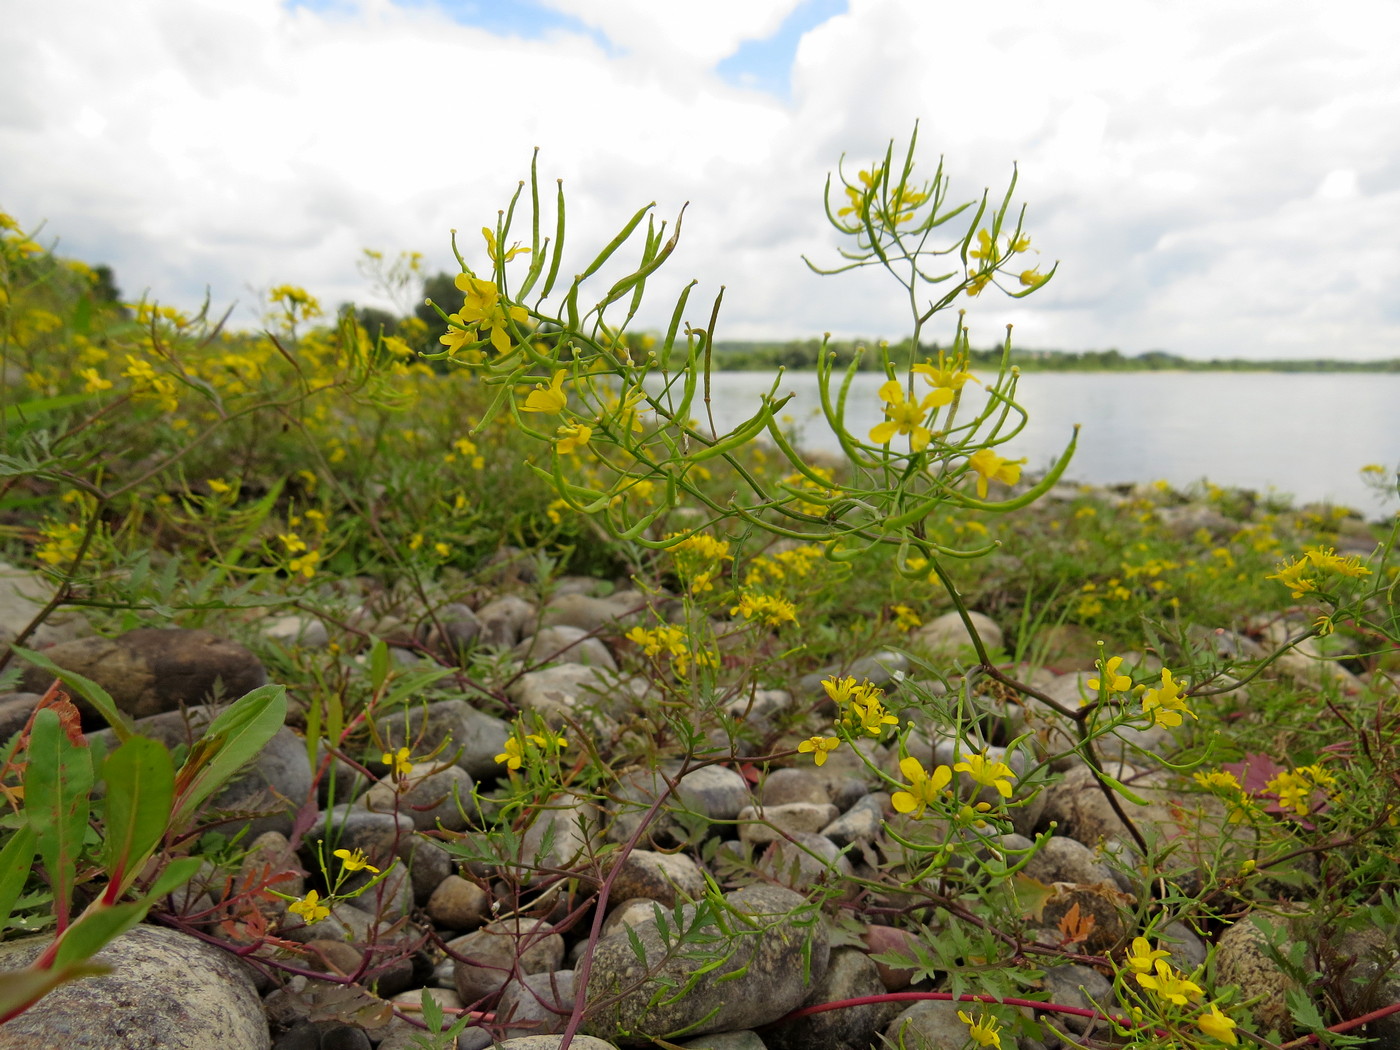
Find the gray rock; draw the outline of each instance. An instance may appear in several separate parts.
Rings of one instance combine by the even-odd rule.
[[[890,1010],[880,1002],[810,1014],[767,1031],[764,1041],[770,1050],[807,1050],[811,1048],[868,1047],[875,1040],[877,1031],[889,1020]],[[811,1005],[884,994],[885,990],[876,966],[864,952],[854,948],[837,948],[832,950],[823,979],[814,986],[802,1005]]]
[[[1023,870],[1026,875],[1047,884],[1057,882],[1084,884],[1112,881],[1113,875],[1109,867],[1097,858],[1094,851],[1076,840],[1063,835],[1057,835],[1047,839],[1027,863]]]
[[[528,877],[531,882],[538,877],[549,879],[554,877],[551,872],[573,868],[581,858],[591,855],[591,845],[598,832],[598,814],[594,805],[571,792],[552,797],[544,806],[537,807],[522,840],[521,855],[527,869],[544,869],[538,873],[530,872]]]
[[[553,726],[558,727],[566,721],[586,721],[586,713],[591,710],[615,719],[634,706],[651,691],[644,679],[625,677],[601,667],[580,663],[562,663],[520,675],[507,690],[507,696],[520,709],[539,713]]]
[[[730,1032],[716,1033],[681,1042],[676,1044],[686,1050],[766,1050],[766,1043],[757,1033],[750,1030],[740,1030]]]
[[[535,622],[538,612],[534,605],[518,595],[506,595],[491,601],[477,610],[476,616],[481,625],[480,641],[484,644],[498,648],[511,648],[520,640],[527,626]]]
[[[1219,937],[1213,962],[1215,984],[1234,984],[1239,986],[1239,1002],[1257,1000],[1251,1010],[1254,1028],[1266,1035],[1275,1029],[1284,1040],[1292,1037],[1294,1029],[1285,994],[1298,985],[1270,958],[1265,948],[1268,940],[1260,921],[1284,926],[1283,949],[1286,955],[1288,947],[1287,918],[1271,916],[1259,917],[1252,914],[1231,925]]]
[[[760,798],[763,806],[778,806],[795,802],[823,804],[831,801],[823,778],[816,775],[813,769],[803,768],[781,768],[770,771],[760,784]]]
[[[40,574],[21,569],[0,561],[0,646],[6,649],[51,599],[58,586],[56,582]],[[52,612],[22,644],[29,649],[46,649],[57,644],[68,642],[91,632],[86,617],[77,610],[60,606]]]
[[[90,637],[61,642],[47,649],[44,654],[58,666],[85,676],[103,687],[121,710],[135,718],[176,710],[182,705],[202,704],[214,697],[233,700],[267,683],[266,671],[252,653],[243,646],[203,630],[141,628],[115,638]],[[52,680],[47,673],[29,666],[20,678],[26,689],[43,693]],[[75,697],[81,708],[86,705]]]
[[[513,919],[496,921],[456,941],[453,975],[455,988],[464,1003],[469,1006],[496,998],[514,973],[528,974],[557,971],[564,958],[564,939],[541,920]]]
[[[839,815],[836,807],[828,803],[795,802],[777,806],[745,806],[738,814],[740,841],[761,844],[776,841],[798,833],[817,833]]]
[[[708,928],[723,940],[668,953],[658,927],[643,925],[634,929],[646,959],[639,959],[628,936],[620,933],[598,941],[586,996],[597,1007],[589,1011],[585,1025],[590,1034],[620,1042],[647,1042],[650,1035],[672,1038],[751,1028],[777,1020],[800,1004],[810,990],[825,974],[829,951],[827,934],[819,915],[800,894],[774,886],[753,885],[726,895],[725,924],[732,933],[726,938],[716,925]],[[684,996],[666,996],[663,989],[687,987]],[[689,905],[685,914],[694,918],[697,907]],[[702,973],[702,969],[718,959],[724,960]]]
[[[539,664],[554,663],[576,663],[616,670],[617,666],[612,654],[600,639],[579,628],[561,626],[541,627],[535,634],[522,640],[512,651],[513,655],[523,661]]]
[[[562,1043],[562,1035],[552,1034],[514,1037],[495,1044],[495,1050],[559,1050]],[[570,1050],[618,1050],[615,1045],[605,1040],[577,1033],[570,1042]]]
[[[245,966],[233,956],[177,931],[151,926],[139,926],[114,939],[94,960],[112,969],[108,974],[67,983],[49,994],[24,1013],[0,1027],[0,1050],[52,1050],[57,1046],[97,1050],[266,1050],[270,1045],[267,1022],[254,983]],[[21,968],[33,961],[50,941],[43,937],[0,945],[0,970]]]
[[[567,1024],[575,1002],[575,974],[573,970],[554,970],[549,972],[534,973],[510,980],[503,989],[495,1010],[496,1023],[503,1026],[505,1036],[561,1033]]]
[[[436,611],[435,616],[426,622],[420,632],[427,647],[444,659],[455,661],[483,635],[484,627],[477,615],[466,605],[454,602],[446,605]]]
[[[429,916],[437,925],[455,930],[471,930],[483,925],[489,915],[492,898],[487,891],[475,883],[454,874],[442,880],[428,899],[426,909]]]
[[[511,731],[509,724],[500,719],[477,710],[464,700],[447,700],[431,704],[409,706],[404,712],[379,719],[376,725],[387,746],[392,749],[407,745],[414,755],[431,753],[442,745],[441,760],[453,761],[477,781],[498,779],[505,767],[496,763],[495,756],[503,752],[505,743]]]
[[[695,829],[698,836],[713,821],[733,821],[741,809],[753,801],[747,783],[736,771],[722,766],[707,766],[695,770],[683,777],[661,808],[647,834],[653,843],[672,843],[685,840],[689,834],[687,827]],[[606,832],[607,841],[621,843],[629,840],[654,803],[667,789],[666,777],[674,777],[680,768],[673,763],[667,763],[659,770],[635,768],[621,775],[615,787],[611,821]]]
[[[882,791],[863,796],[843,814],[820,830],[822,835],[829,839],[838,846],[843,847],[855,842],[870,842],[877,838],[881,831],[885,809],[890,805],[890,796]]]
[[[1041,981],[1049,1002],[1086,1009],[1099,1009],[1111,1002],[1112,984],[1106,977],[1090,967],[1076,964],[1065,964],[1047,968]],[[1052,1023],[1063,1024],[1074,1034],[1083,1035],[1093,1023],[1094,1019],[1062,1014],[1051,1014],[1047,1017]]]
[[[634,898],[647,898],[661,902],[667,907],[673,906],[678,900],[694,901],[703,896],[706,886],[704,875],[693,859],[681,853],[663,853],[634,848],[612,871],[612,886],[609,900],[615,905]]]
[[[925,1000],[916,1002],[897,1016],[885,1029],[884,1036],[891,1046],[898,1046],[906,1050],[962,1050],[969,1045],[969,1027],[957,1016],[959,1009],[975,1019],[986,1009],[978,1004],[962,1004],[955,1002]],[[1019,1044],[1005,1025],[1000,1032],[1000,1050],[1018,1050]]]
[[[912,648],[924,650],[934,656],[947,658],[963,655],[972,656],[972,640],[960,616],[955,612],[949,612],[925,623],[911,635],[910,644]],[[969,613],[969,618],[989,651],[1000,648],[1004,640],[1003,631],[990,618],[981,613],[973,611]]]
[[[540,623],[542,627],[563,625],[591,632],[616,623],[628,624],[639,619],[639,613],[648,606],[647,599],[638,592],[632,591],[601,598],[575,593],[558,594],[549,600],[541,611]]]
[[[11,693],[0,696],[0,745],[4,744],[15,734],[23,729],[41,698],[41,694],[33,693]]]
[[[633,927],[646,923],[654,923],[656,919],[656,911],[659,907],[664,914],[667,909],[660,901],[637,897],[628,900],[610,909],[601,929],[601,936],[607,936],[625,927]],[[586,946],[581,942],[576,948]]]
[[[401,783],[393,778],[386,778],[378,782],[357,801],[362,807],[375,812],[398,812],[408,815],[418,830],[433,830],[439,827],[455,832],[467,828],[467,811],[471,809],[474,781],[466,771],[455,765],[432,771],[432,766],[424,764],[416,767]]]
[[[753,847],[763,851],[758,860],[758,869],[767,874],[781,885],[798,890],[804,890],[816,884],[835,882],[853,875],[851,864],[832,841],[817,833],[793,832],[787,838],[779,839],[763,847]]]
[[[302,648],[317,649],[324,648],[329,640],[329,634],[325,625],[314,617],[302,614],[289,614],[273,618],[264,623],[262,630],[263,634],[268,640],[288,648]]]

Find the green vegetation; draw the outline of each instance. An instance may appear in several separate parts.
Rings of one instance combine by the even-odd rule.
[[[577,278],[561,278],[563,189],[550,215],[534,172],[496,224],[457,249],[463,272],[436,285],[429,317],[342,309],[333,325],[303,289],[272,288],[264,333],[231,333],[208,316],[115,301],[111,278],[53,255],[0,215],[0,347],[3,357],[0,535],[5,561],[39,577],[47,592],[0,661],[10,683],[25,663],[52,668],[25,643],[58,613],[78,612],[103,636],[147,626],[203,627],[247,645],[275,682],[232,703],[184,755],[145,737],[98,686],[62,674],[87,715],[56,687],[0,749],[0,932],[53,934],[51,949],[0,992],[0,1019],[21,1012],[144,914],[237,952],[269,972],[356,987],[345,1016],[381,1009],[375,981],[431,941],[427,930],[399,951],[347,934],[366,962],[347,976],[289,936],[387,881],[397,860],[336,846],[331,820],[296,894],[246,876],[247,843],[224,835],[211,793],[284,722],[306,747],[310,809],[384,788],[396,813],[422,778],[455,765],[468,741],[430,741],[423,727],[434,701],[458,700],[505,727],[494,763],[452,807],[462,830],[429,827],[404,837],[442,847],[502,916],[547,921],[576,946],[578,997],[564,1032],[599,1031],[628,989],[588,988],[622,861],[648,844],[685,854],[703,874],[691,911],[658,916],[654,952],[630,938],[651,1001],[684,999],[676,958],[711,973],[738,959],[745,926],[726,911],[725,888],[782,883],[804,894],[792,936],[856,946],[875,923],[908,936],[877,960],[907,970],[918,994],[981,1004],[961,1018],[979,1046],[999,1046],[1003,1031],[1041,1039],[1059,1016],[1095,1015],[1107,1044],[1207,1047],[1308,1037],[1343,1046],[1391,977],[1393,951],[1364,974],[1337,964],[1357,936],[1392,937],[1400,906],[1400,711],[1397,706],[1396,524],[1304,512],[1211,487],[1183,495],[1160,483],[1118,493],[1056,486],[1073,446],[1046,477],[1031,479],[996,450],[1024,426],[1017,353],[1007,340],[983,371],[960,319],[942,350],[924,351],[936,314],[990,288],[1028,296],[1056,274],[1016,269],[1031,240],[1012,195],[950,206],[946,176],[916,181],[913,142],[828,186],[827,217],[846,237],[837,271],[879,265],[928,307],[911,310],[909,340],[864,355],[816,354],[825,411],[845,457],[819,462],[786,443],[777,394],[728,435],[693,418],[705,370],[726,356],[712,340],[718,301],[693,326],[686,288],[664,333],[628,332],[649,279],[677,244],[644,207]],[[878,831],[833,853],[743,849],[745,831],[769,818],[699,813],[679,782],[710,766],[757,785],[789,766],[864,783],[880,807]],[[527,636],[579,594],[626,604],[586,631],[620,667],[572,703],[525,703],[521,679],[559,659],[559,648],[452,635],[453,618],[501,597],[520,601]],[[1083,799],[1114,828],[1085,845],[1113,879],[1070,884],[1026,875]],[[1248,988],[1218,946],[1228,930],[1268,915],[1284,997]],[[884,420],[864,434],[844,428],[850,374],[876,362]],[[1090,1009],[1055,1001],[1042,979],[1069,963],[1094,969],[1111,990]],[[367,255],[368,273],[392,292],[418,286],[417,261]],[[604,288],[589,279],[626,248],[636,267]],[[320,643],[268,629],[285,617],[326,632]],[[1204,963],[1175,947],[1171,927],[1212,946]],[[444,1012],[425,1008],[425,1040],[447,1046]],[[1284,919],[1302,913],[1313,940],[1295,951]],[[169,891],[201,868],[204,903]],[[108,755],[88,741],[105,722],[123,742]]]

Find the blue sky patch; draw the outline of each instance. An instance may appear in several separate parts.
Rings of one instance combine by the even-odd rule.
[[[719,63],[716,70],[723,79],[734,86],[762,91],[785,100],[790,100],[791,70],[797,46],[803,34],[847,10],[847,0],[805,0],[785,20],[777,32],[769,38],[744,42],[736,52]]]

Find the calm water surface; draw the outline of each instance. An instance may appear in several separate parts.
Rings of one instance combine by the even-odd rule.
[[[1020,380],[1019,399],[1031,418],[1020,436],[997,452],[1010,458],[1028,457],[1028,469],[1043,469],[1058,455],[1071,436],[1073,423],[1083,423],[1079,446],[1065,477],[1097,484],[1165,479],[1180,488],[1205,478],[1219,485],[1290,494],[1299,502],[1326,500],[1355,507],[1374,518],[1384,506],[1361,482],[1358,469],[1371,462],[1394,466],[1400,459],[1400,374],[1134,372],[1130,373],[1028,373]],[[711,396],[716,425],[724,430],[754,414],[773,377],[759,372],[717,372],[712,375]],[[820,414],[815,372],[786,373],[779,391],[796,395],[786,408],[808,448],[839,452],[835,438]],[[848,404],[848,429],[862,437],[883,418],[877,390],[883,379],[876,373],[862,373],[854,379]]]

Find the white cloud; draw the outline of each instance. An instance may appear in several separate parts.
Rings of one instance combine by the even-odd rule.
[[[920,120],[921,172],[931,175],[942,152],[957,200],[1001,190],[1015,161],[1040,262],[1062,261],[1057,281],[1025,302],[984,297],[971,304],[975,338],[989,343],[1009,320],[1026,346],[1159,348],[1193,356],[1400,356],[1400,257],[1389,234],[1400,220],[1400,169],[1388,131],[1400,115],[1400,76],[1387,43],[1400,35],[1400,8],[1384,0],[1342,0],[1326,9],[1238,0],[1168,6],[1140,0],[1008,0],[980,7],[901,0],[860,0],[802,36],[793,64],[790,102],[725,83],[714,67],[744,44],[774,35],[800,0],[547,0],[589,31],[555,27],[533,39],[456,24],[439,8],[377,0],[313,11],[268,0],[151,0],[119,6],[98,0],[52,0],[7,11],[10,52],[0,70],[0,205],[28,224],[44,218],[67,252],[113,265],[126,291],[178,302],[250,300],[250,287],[299,282],[330,303],[369,295],[354,266],[360,247],[423,250],[434,267],[452,266],[446,231],[458,227],[468,250],[525,174],[535,145],[546,190],[565,177],[575,266],[650,199],[669,222],[688,200],[682,247],[656,286],[648,324],[663,324],[682,284],[700,278],[688,319],[703,325],[716,287],[726,285],[720,335],[903,334],[898,288],[869,274],[823,279],[809,274],[799,255],[832,262],[837,241],[820,216],[820,185],[843,151],[860,167]]]

